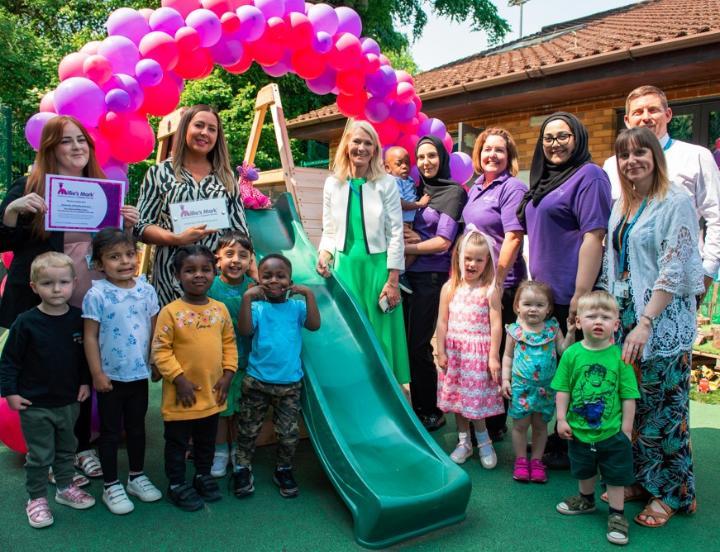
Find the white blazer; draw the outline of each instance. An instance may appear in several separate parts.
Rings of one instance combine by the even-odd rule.
[[[367,253],[372,254],[387,251],[387,269],[404,270],[404,247],[402,214],[400,198],[394,177],[387,175],[373,181],[368,181],[362,185],[360,194],[363,228],[365,236]],[[344,251],[346,235],[350,188],[348,181],[342,181],[333,175],[325,180],[323,192],[323,229],[318,251],[328,251],[334,256],[337,251]]]

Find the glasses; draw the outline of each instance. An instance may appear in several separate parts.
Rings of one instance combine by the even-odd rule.
[[[549,135],[543,135],[543,144],[548,146],[552,146],[555,141],[560,145],[565,145],[569,143],[571,137],[575,136],[570,133],[560,133],[555,136]]]

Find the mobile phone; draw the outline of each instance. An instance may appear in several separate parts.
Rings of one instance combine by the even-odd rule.
[[[387,296],[383,295],[380,299],[378,303],[378,305],[381,311],[386,314],[391,312],[397,307],[395,306],[391,307],[387,298]]]

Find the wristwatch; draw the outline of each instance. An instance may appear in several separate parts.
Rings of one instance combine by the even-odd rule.
[[[645,314],[641,314],[640,317],[640,318],[644,318],[648,320],[651,326],[653,326],[655,321],[657,317],[655,316],[650,316]]]

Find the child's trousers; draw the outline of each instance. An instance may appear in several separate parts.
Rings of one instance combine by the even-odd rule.
[[[240,406],[237,418],[237,443],[236,464],[242,466],[250,466],[255,450],[255,445],[270,405],[273,405],[273,424],[278,439],[277,466],[291,467],[299,439],[299,430],[298,421],[302,382],[287,384],[274,384],[266,383],[247,375],[243,378]]]
[[[74,426],[80,410],[80,403],[76,402],[69,405],[58,407],[40,407],[32,406],[20,411],[21,426],[28,450],[25,463],[26,475],[26,488],[31,500],[47,496],[48,469],[52,466],[58,489],[63,489],[71,485],[75,473],[74,463],[77,440],[74,434]]]
[[[185,467],[186,461],[185,457],[191,437],[193,445],[193,456],[196,474],[209,476],[215,451],[215,442],[219,415],[215,414],[208,417],[190,420],[170,421],[164,421],[164,427],[165,449],[164,453],[165,463],[165,471],[171,485],[179,485],[185,483]]]
[[[118,480],[117,453],[122,437],[122,430],[125,429],[126,434],[129,468],[130,472],[142,472],[144,467],[145,445],[146,438],[145,429],[145,417],[148,406],[148,379],[130,382],[112,381],[113,390],[102,393],[97,393],[98,409],[100,420],[100,437],[98,441],[98,450],[105,483],[112,483]]]

